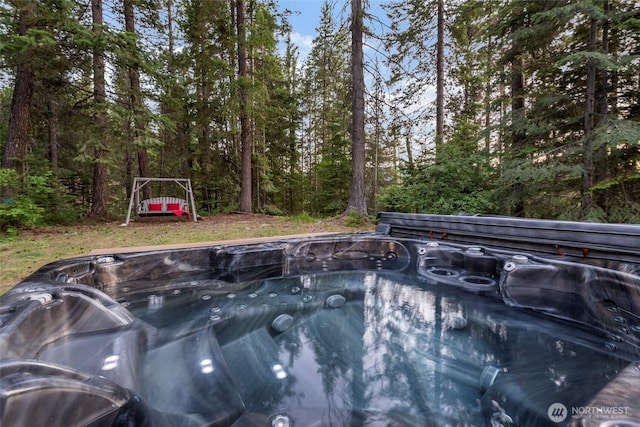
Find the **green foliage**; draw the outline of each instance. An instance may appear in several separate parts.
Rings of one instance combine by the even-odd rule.
[[[640,224],[640,203],[637,202],[624,197],[624,193],[620,195],[623,197],[618,197],[615,204],[613,202],[607,213],[607,222],[614,223],[621,223]]]
[[[271,204],[263,204],[257,209],[256,210],[257,213],[260,213],[268,215],[279,216],[283,215],[285,213],[280,208],[275,205]]]
[[[416,209],[413,202],[414,200],[411,193],[412,188],[406,183],[394,183],[384,188],[378,193],[376,201],[381,211],[404,212],[415,213]]]
[[[51,178],[51,173],[39,176],[29,176],[24,180],[20,180],[14,170],[10,169],[0,169],[0,188],[11,188],[13,195],[9,198],[0,200],[0,232],[11,234],[16,233],[18,229],[22,227],[38,225],[42,220],[45,213],[45,208],[38,203],[54,191],[49,185]]]
[[[438,158],[422,156],[412,168],[406,169],[401,184],[388,187],[382,191],[378,200],[385,210],[438,214],[479,213],[496,213],[495,205],[491,199],[491,192],[495,178],[487,155],[477,150],[477,143],[472,136],[474,128],[461,122],[451,140],[439,150]]]
[[[317,222],[317,218],[316,218],[312,216],[307,212],[302,212],[302,213],[295,215],[287,217],[287,220],[297,224],[311,224]]]
[[[358,227],[363,225],[370,221],[369,217],[360,213],[353,209],[350,209],[345,219],[345,225],[349,227]]]
[[[349,132],[351,123],[350,84],[349,63],[348,36],[347,29],[338,27],[333,15],[333,6],[328,2],[324,2],[321,11],[320,22],[312,49],[304,65],[301,110],[303,117],[302,131],[305,135],[300,150],[305,153],[304,188],[308,199],[304,201],[303,208],[315,215],[323,215],[332,216],[343,212],[348,202],[351,179],[351,140]]]

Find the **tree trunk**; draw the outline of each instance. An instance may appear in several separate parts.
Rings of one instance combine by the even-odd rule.
[[[444,141],[444,60],[444,0],[438,0],[437,5],[437,49],[436,62],[436,135],[435,140],[436,158],[437,160],[440,148]]]
[[[143,114],[143,106],[139,72],[137,64],[133,64],[128,67],[130,86],[130,97],[131,107],[133,114],[134,126],[133,139],[139,139],[144,135],[145,129]],[[151,177],[148,155],[146,146],[142,144],[137,148],[138,172],[140,177]],[[135,36],[136,34],[134,9],[133,0],[124,0],[123,5],[124,9],[125,27],[125,31]],[[151,189],[148,185],[142,188],[142,199],[148,199],[151,197]]]
[[[47,100],[48,116],[48,132],[49,138],[48,142],[49,148],[49,159],[54,177],[58,178],[59,173],[58,154],[58,115],[56,107],[56,101],[51,97]]]
[[[32,49],[27,48],[21,53],[16,69],[16,74],[10,112],[8,132],[1,164],[2,168],[14,169],[20,177],[24,172],[24,159],[27,153],[30,123],[30,107],[34,89],[34,77],[33,66],[34,54]],[[18,35],[27,37],[27,32],[33,25],[38,1],[34,0],[25,0],[16,2],[19,9],[19,22]],[[3,193],[6,198],[14,195],[14,189],[4,188]]]
[[[167,73],[172,76],[175,75],[174,58],[173,51],[174,53],[173,14],[173,0],[167,0],[165,4],[166,8],[167,24],[167,49],[164,51],[167,58]],[[177,132],[170,132],[164,128],[160,128],[160,138],[163,144],[159,147],[158,172],[158,177],[165,177],[165,163],[167,156],[167,145],[182,147],[178,144]],[[177,122],[174,107],[170,106],[170,102],[163,102],[160,107],[161,113],[170,120]],[[174,92],[174,84],[169,84],[168,95],[173,96]],[[183,152],[188,152],[182,148],[178,153]],[[187,175],[179,174],[186,178],[191,178]],[[176,122],[176,131],[180,126]]]
[[[605,66],[599,70],[599,93],[597,105],[597,120],[595,126],[599,126],[607,121],[609,106],[609,100],[608,96],[609,88],[609,73]],[[609,174],[608,159],[608,147],[602,146],[595,150],[594,155],[595,160],[594,167],[594,178],[596,182],[602,182],[608,179]],[[609,9],[609,1],[605,0],[603,8],[605,16],[602,19],[601,53],[609,54],[609,22],[607,16]],[[606,210],[608,203],[608,190],[603,190],[595,193],[595,203],[602,208]]]
[[[345,214],[355,211],[359,215],[367,215],[365,184],[365,136],[364,127],[365,123],[364,98],[365,85],[364,80],[363,55],[363,15],[362,0],[351,0],[352,26],[351,32],[352,36],[352,157],[352,180],[348,205]]]
[[[414,165],[413,158],[411,139],[410,132],[411,131],[407,130],[407,134],[405,138],[405,145],[407,153],[407,165],[410,171],[411,169],[412,171]]]
[[[524,61],[522,57],[514,59],[512,63],[511,97],[512,95],[511,106],[512,123],[511,140],[512,149],[516,154],[525,147],[525,136],[522,131],[518,129],[519,123],[524,119],[525,107],[524,88],[525,84],[524,71]],[[520,182],[516,182],[511,186],[515,196],[514,209],[514,215],[518,217],[526,217],[524,198],[524,183]]]
[[[583,170],[581,194],[581,208],[586,209],[592,205],[593,200],[591,190],[593,183],[594,168],[593,167],[593,137],[595,105],[596,66],[593,60],[589,60],[587,71],[587,80],[584,122]],[[595,52],[597,32],[597,19],[592,18],[590,24],[588,48],[589,52]]]
[[[240,81],[240,94],[241,102],[240,125],[241,155],[242,170],[241,171],[241,183],[240,206],[239,211],[247,213],[252,213],[252,164],[251,160],[252,154],[252,147],[250,135],[248,108],[247,73],[246,29],[245,28],[245,7],[244,0],[236,0],[236,19],[238,42],[238,77]]]
[[[93,192],[91,214],[94,216],[106,216],[107,212],[108,190],[107,162],[108,148],[106,109],[105,68],[105,62],[103,49],[101,45],[100,34],[102,31],[103,20],[102,11],[102,0],[92,0],[91,4],[92,8],[92,13],[93,31],[96,36],[95,45],[93,51],[93,66],[94,82],[93,95],[96,112],[96,121],[98,128],[99,139],[96,144],[94,155]]]
[[[383,109],[382,100],[384,95],[382,89],[382,80],[379,75],[375,80],[374,90],[375,98],[373,107],[374,133],[373,166],[371,195],[371,200],[373,204],[373,211],[377,212],[376,195],[378,192],[378,183],[380,162],[379,161],[379,151],[381,150],[382,140],[382,119]]]
[[[491,107],[493,90],[492,87],[491,76],[494,71],[491,59],[493,56],[493,40],[491,35],[488,35],[486,42],[487,50],[485,62],[486,64],[486,70],[484,78],[486,79],[484,98],[484,105],[485,111],[484,122],[484,126],[487,130],[491,124]],[[491,152],[491,133],[487,132],[485,139],[485,150],[487,154]]]

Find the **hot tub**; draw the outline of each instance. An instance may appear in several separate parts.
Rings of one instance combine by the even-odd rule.
[[[0,424],[4,426],[292,426],[567,425],[624,426],[640,425],[640,390],[639,227],[585,224],[488,217],[381,214],[374,233],[289,238],[127,253],[122,251],[65,260],[47,265],[0,298]]]

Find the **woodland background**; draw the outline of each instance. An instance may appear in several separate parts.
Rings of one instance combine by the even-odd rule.
[[[640,222],[640,5],[634,0],[521,1],[435,0],[379,1],[386,16],[370,14],[366,0],[325,0],[310,55],[301,61],[288,20],[291,12],[268,0],[7,0],[0,7],[0,190],[0,231],[8,232],[25,225],[60,223],[84,216],[124,218],[134,176],[191,178],[199,215],[236,211],[286,215],[330,216],[348,212],[367,216],[383,210],[448,214],[464,212],[607,222]],[[165,188],[154,188],[153,195],[181,195],[165,183]],[[364,87],[354,65],[363,60]],[[362,120],[363,136],[358,134],[358,120]]]

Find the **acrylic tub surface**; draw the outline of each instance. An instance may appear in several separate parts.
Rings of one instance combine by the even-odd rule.
[[[638,268],[631,250],[621,262],[600,259],[609,255],[601,244],[596,259],[543,255],[527,241],[522,251],[473,242],[451,243],[422,226],[422,236],[395,235],[394,227],[434,218],[413,215],[388,220],[383,217],[377,233],[281,239],[266,242],[102,255],[65,260],[46,266],[0,298],[0,425],[298,426],[349,425],[639,425],[640,421],[640,304]],[[624,235],[634,236],[632,227]]]

